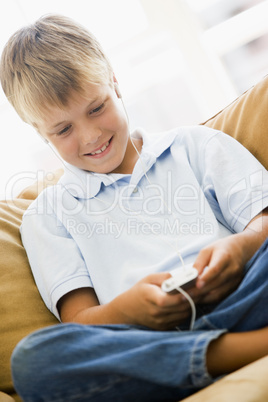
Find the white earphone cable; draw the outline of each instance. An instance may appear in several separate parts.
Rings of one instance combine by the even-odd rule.
[[[131,136],[129,128],[129,117],[123,100],[121,96],[120,97],[122,104],[127,120],[128,134],[131,142],[139,158],[142,168],[145,177],[150,185],[153,185],[147,174],[145,166],[143,162],[140,154]],[[192,313],[191,316],[191,320],[189,328],[191,331],[193,328],[196,316],[196,310],[194,302],[187,292],[180,287],[176,288],[188,301],[190,305]],[[83,182],[81,178],[73,171],[69,168],[65,162],[57,153],[47,140],[47,143],[54,154],[61,162],[66,170],[67,170],[73,174],[78,178],[82,185],[85,192],[85,187]],[[163,237],[163,241],[173,248],[176,252],[182,264],[182,267],[185,268],[184,260],[178,247],[174,246],[171,242],[169,242]],[[176,219],[177,218],[173,211],[169,207],[164,199],[161,198],[169,213]],[[109,204],[97,197],[93,196],[93,198],[104,203],[105,205]],[[152,227],[150,225],[150,229],[153,234],[156,235]],[[147,224],[147,223],[142,216],[141,220]],[[131,212],[136,212],[129,208],[128,210]],[[178,330],[180,328],[176,327]]]

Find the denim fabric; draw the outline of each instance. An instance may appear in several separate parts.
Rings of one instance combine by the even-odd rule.
[[[101,326],[85,326],[77,324],[62,324],[39,331],[24,340],[18,345],[13,358],[13,370],[15,387],[22,396],[24,401],[125,401],[173,401],[187,394],[186,389],[209,384],[211,380],[205,369],[205,351],[209,342],[220,335],[224,331],[196,332],[160,332],[132,326],[121,325]]]
[[[25,402],[36,401],[56,402],[81,401],[115,402],[148,401],[176,401],[213,382],[206,369],[206,351],[210,342],[226,331],[242,331],[268,326],[267,300],[268,294],[268,239],[248,265],[244,278],[239,288],[228,297],[211,312],[197,320],[193,331],[154,331],[146,328],[122,325],[90,326],[75,324],[64,324],[46,328],[36,332],[24,339],[17,345],[12,358],[12,370],[15,388]]]

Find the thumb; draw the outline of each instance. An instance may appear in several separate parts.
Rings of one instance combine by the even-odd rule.
[[[155,285],[160,286],[162,285],[163,281],[171,277],[171,274],[168,272],[159,272],[161,273],[157,273],[151,274],[145,277],[142,281],[142,282],[151,284]]]
[[[197,288],[202,288],[205,284],[203,278],[201,278],[201,274],[205,271],[204,270],[209,264],[211,260],[212,254],[212,249],[210,248],[205,248],[200,251],[193,265],[197,270],[198,272],[198,278],[196,284]]]

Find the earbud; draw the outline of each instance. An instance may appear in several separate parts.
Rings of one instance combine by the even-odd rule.
[[[117,82],[114,82],[114,88],[118,98],[122,98],[122,95],[120,91],[119,86]]]
[[[114,88],[118,98],[122,98],[122,95],[119,88],[118,82],[116,78],[114,72],[113,75]]]

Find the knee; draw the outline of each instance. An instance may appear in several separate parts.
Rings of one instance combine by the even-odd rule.
[[[36,371],[36,362],[34,356],[35,355],[34,348],[31,347],[31,340],[27,337],[20,342],[16,347],[13,352],[11,359],[11,369],[14,387],[18,394],[24,399],[26,399],[28,391],[30,390],[30,383],[32,387],[34,383],[33,379],[35,377],[34,375]]]
[[[43,385],[50,379],[46,378],[50,371],[46,369],[51,365],[51,357],[53,354],[49,340],[52,327],[49,327],[31,334],[18,343],[12,354],[11,361],[11,368],[14,387],[18,393],[23,399],[29,397],[29,391],[32,397],[35,391],[39,393]]]
[[[25,393],[32,387],[36,379],[36,373],[40,372],[37,367],[38,357],[38,349],[35,348],[31,341],[31,335],[21,341],[16,347],[13,352],[11,359],[11,367],[12,375],[14,386],[16,390],[21,397],[25,397]]]

